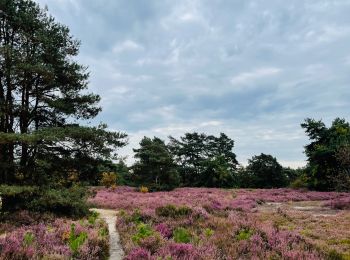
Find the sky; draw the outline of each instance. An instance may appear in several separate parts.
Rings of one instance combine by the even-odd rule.
[[[90,123],[106,122],[111,130],[128,132],[130,144],[118,152],[123,156],[128,156],[127,162],[133,162],[132,148],[136,148],[143,136],[158,136],[165,140],[170,135],[178,138],[186,132],[196,131],[216,135],[223,131],[236,142],[234,150],[240,163],[245,165],[248,159],[261,153],[272,154],[284,166],[297,167],[305,165],[304,146],[309,142],[300,125],[307,117],[323,120],[328,126],[336,116],[350,120],[350,0],[189,0],[37,0],[42,7],[47,6],[49,11],[57,20],[70,28],[72,35],[81,41],[80,53],[77,60],[90,68],[90,90],[101,95],[102,113]]]

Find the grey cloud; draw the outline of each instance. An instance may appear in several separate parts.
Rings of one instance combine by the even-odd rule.
[[[121,152],[129,153],[143,135],[180,135],[184,132],[193,130],[215,133],[226,131],[236,142],[236,153],[243,164],[250,156],[262,152],[271,153],[287,165],[302,165],[305,158],[302,151],[307,140],[299,125],[306,117],[322,118],[328,123],[337,116],[344,117],[349,120],[350,90],[350,44],[350,2],[345,0],[334,1],[330,0],[294,0],[290,1],[276,0],[267,1],[261,0],[181,0],[177,1],[133,0],[127,1],[117,0],[37,0],[40,4],[48,6],[51,13],[61,22],[68,25],[74,35],[83,42],[79,62],[89,65],[91,73],[90,88],[102,96],[103,111],[93,122],[105,121],[114,129],[127,131],[131,136],[131,145]]]

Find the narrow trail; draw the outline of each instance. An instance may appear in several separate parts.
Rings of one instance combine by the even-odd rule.
[[[116,221],[117,215],[116,217],[117,212],[116,210],[102,209],[92,208],[94,209],[90,209],[90,210],[98,212],[100,214],[100,218],[104,219],[108,225],[109,232],[110,246],[109,253],[110,255],[109,259],[114,260],[121,260],[123,259],[124,253],[122,247],[120,243],[120,239],[119,234],[116,229]]]

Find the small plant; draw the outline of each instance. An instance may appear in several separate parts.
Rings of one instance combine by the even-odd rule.
[[[102,177],[100,181],[100,184],[108,188],[114,186],[112,185],[116,185],[117,180],[117,176],[116,173],[110,172],[106,172],[102,174]]]
[[[103,227],[99,229],[98,233],[100,237],[107,237],[109,234],[108,228],[104,227]]]
[[[173,218],[189,216],[192,212],[192,209],[188,207],[184,206],[180,207],[177,208],[176,206],[169,204],[168,205],[156,208],[156,213],[158,216],[165,217],[169,217]]]
[[[23,245],[26,247],[30,246],[31,245],[32,245],[35,240],[35,236],[34,234],[30,232],[26,232],[23,237]]]
[[[143,193],[148,193],[149,191],[149,189],[147,187],[143,186],[140,187],[140,192]]]
[[[141,240],[152,235],[154,233],[150,225],[144,224],[145,223],[140,223],[137,227],[137,233],[133,236],[132,237],[133,242],[137,244],[139,244]]]
[[[204,231],[205,236],[207,237],[211,237],[214,233],[214,231],[212,229],[208,228],[207,227]]]
[[[93,211],[88,218],[88,222],[89,224],[94,225],[96,221],[99,216],[99,213],[98,213],[94,211]]]
[[[180,243],[188,243],[190,242],[192,237],[189,231],[185,228],[180,227],[176,229],[175,229],[173,233],[173,237],[175,242]]]
[[[73,224],[71,225],[70,236],[68,242],[69,246],[73,253],[73,254],[77,254],[79,249],[81,245],[83,245],[85,241],[87,238],[87,234],[86,232],[82,232],[78,235],[75,234],[75,224]]]
[[[238,241],[244,240],[248,240],[253,235],[253,231],[248,228],[244,228],[240,230],[236,233],[236,236],[235,236]]]

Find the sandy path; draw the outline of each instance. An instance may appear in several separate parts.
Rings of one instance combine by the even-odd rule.
[[[97,212],[100,214],[100,218],[104,219],[108,225],[110,240],[110,248],[109,252],[110,254],[110,258],[108,259],[115,260],[121,260],[123,259],[124,253],[122,247],[120,243],[120,238],[118,233],[116,229],[116,221],[117,215],[116,217],[117,212],[116,210],[102,209],[98,209],[94,208],[90,210],[92,210]]]

